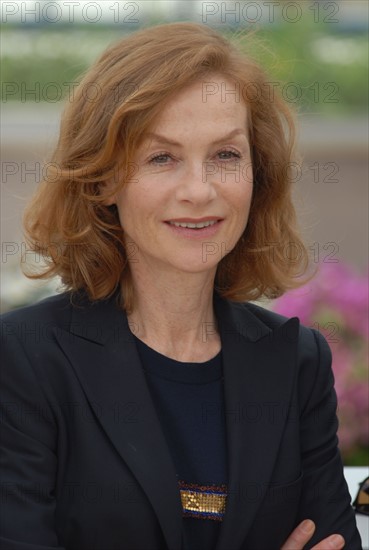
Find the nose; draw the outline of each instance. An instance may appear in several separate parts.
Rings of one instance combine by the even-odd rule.
[[[184,201],[192,203],[195,205],[201,205],[206,204],[213,200],[217,195],[216,188],[214,184],[213,178],[208,176],[203,162],[199,161],[188,166],[184,166],[178,182],[176,195],[177,201]]]

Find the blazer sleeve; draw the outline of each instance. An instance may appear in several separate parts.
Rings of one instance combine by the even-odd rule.
[[[57,466],[57,427],[52,412],[31,364],[16,334],[15,322],[1,322],[1,337],[2,343],[0,381],[0,405],[1,409],[0,440],[0,472],[1,501],[0,524],[0,549],[5,550],[64,550],[59,544],[55,528],[55,519],[56,502],[54,494]]]
[[[337,399],[334,387],[334,377],[331,366],[332,356],[328,343],[322,335],[315,329],[311,329],[315,343],[315,361],[308,360],[303,364],[300,379],[300,426],[303,473],[303,485],[301,505],[299,511],[298,521],[309,518],[316,523],[316,532],[304,549],[309,549],[326,537],[334,533],[340,533],[346,539],[345,550],[361,550],[362,546],[355,519],[347,484],[343,475],[343,467],[338,445],[337,433],[338,423],[336,414],[337,404]]]

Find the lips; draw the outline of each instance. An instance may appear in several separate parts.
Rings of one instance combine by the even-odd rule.
[[[165,222],[176,227],[180,227],[194,229],[202,229],[206,227],[210,227],[223,219],[219,217],[209,216],[208,217],[196,218],[176,218]]]
[[[208,217],[193,219],[195,218],[182,218],[167,220],[165,223],[173,232],[179,236],[190,238],[201,238],[214,236],[223,222],[223,218],[208,216]]]
[[[171,225],[173,225],[177,227],[181,227],[195,229],[202,229],[206,227],[208,227],[217,223],[217,220],[213,220],[211,221],[204,221],[196,223],[190,222],[181,222],[173,221],[167,222]]]

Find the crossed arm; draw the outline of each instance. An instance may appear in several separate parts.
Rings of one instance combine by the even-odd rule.
[[[310,520],[304,520],[293,531],[281,548],[281,550],[303,550],[304,546],[308,543],[315,531],[315,524]],[[332,549],[341,550],[344,546],[345,542],[343,537],[338,534],[334,534],[321,541],[310,550],[328,550]]]

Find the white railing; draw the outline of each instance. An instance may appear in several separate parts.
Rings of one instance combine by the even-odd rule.
[[[347,482],[352,501],[354,500],[358,491],[360,482],[362,482],[365,478],[369,476],[369,466],[365,467],[345,467],[344,472],[345,478]],[[360,514],[356,514],[356,520],[359,532],[361,536],[362,542],[363,550],[369,550],[369,516],[364,515]]]

